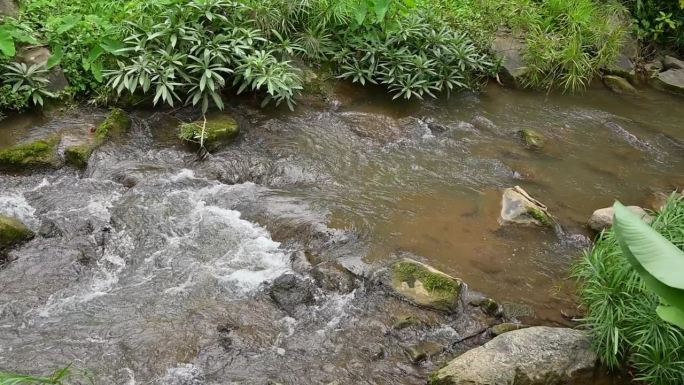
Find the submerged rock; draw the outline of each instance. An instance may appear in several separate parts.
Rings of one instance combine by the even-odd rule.
[[[427,359],[429,359],[439,354],[444,350],[443,346],[437,343],[429,341],[425,341],[417,344],[411,345],[406,347],[405,350],[408,355],[410,359],[413,363],[418,363]]]
[[[59,143],[59,136],[53,136],[51,137],[37,140],[33,142],[17,145],[0,151],[0,169],[9,170],[39,169],[50,168],[58,168],[61,164],[57,151],[57,147]]]
[[[622,77],[613,75],[606,75],[603,79],[605,86],[615,93],[624,94],[636,94],[637,90],[630,84],[628,80]]]
[[[335,291],[346,294],[352,292],[356,287],[356,283],[354,275],[348,270],[335,261],[326,261],[317,265],[313,268],[312,275],[319,286],[325,290],[331,291]]]
[[[595,231],[599,232],[612,226],[613,224],[613,218],[614,212],[613,207],[609,207],[600,209],[594,211],[590,218],[588,222],[588,227]],[[644,209],[638,206],[628,206],[627,208],[635,214],[642,218],[647,222],[650,223],[653,219]]]
[[[508,385],[512,384],[543,385],[587,384],[591,382],[598,359],[591,349],[591,341],[588,335],[581,331],[565,328],[533,327],[502,334],[484,345],[469,351],[451,361],[448,365],[432,375],[429,384],[434,385]]]
[[[270,296],[277,306],[291,316],[293,316],[298,306],[303,305],[311,305],[314,301],[314,288],[312,282],[298,277],[292,274],[287,274],[281,276],[273,281],[270,291]]]
[[[0,259],[2,259],[2,253],[12,247],[25,242],[34,237],[34,233],[21,222],[14,218],[2,215],[0,215]]]
[[[684,94],[684,69],[671,69],[664,72],[659,73],[654,79],[654,84],[658,89],[669,91],[680,94]]]
[[[180,126],[179,138],[183,141],[196,144],[200,144],[203,132],[204,130],[204,137],[203,144],[208,150],[212,151],[217,150],[220,146],[230,144],[236,138],[239,133],[239,126],[237,122],[232,116],[225,114],[215,114],[207,117],[206,126],[202,120],[191,123],[185,123]]]
[[[417,305],[442,311],[453,312],[458,309],[460,296],[463,286],[463,282],[430,266],[408,258],[395,263],[391,268],[391,287],[396,294],[404,298]]]
[[[511,223],[527,225],[546,226],[553,226],[553,220],[551,216],[547,211],[547,207],[532,197],[524,190],[518,186],[504,190],[502,201],[502,207],[500,217],[503,224]]]
[[[546,140],[543,135],[533,130],[529,129],[522,129],[519,133],[525,145],[529,149],[536,150],[540,149],[545,146]]]
[[[502,82],[507,85],[514,86],[519,86],[521,79],[528,71],[523,59],[523,53],[526,48],[525,43],[520,39],[518,39],[508,33],[498,33],[492,44],[492,50],[501,60],[501,69],[499,75]]]

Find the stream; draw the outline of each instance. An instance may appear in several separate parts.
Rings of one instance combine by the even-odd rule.
[[[684,188],[684,99],[648,90],[627,98],[597,88],[580,95],[550,95],[489,86],[480,94],[461,94],[446,100],[395,103],[377,91],[339,84],[333,101],[301,104],[296,110],[260,110],[250,97],[235,101],[228,109],[241,125],[239,140],[201,161],[175,138],[178,121],[198,118],[193,111],[159,112],[140,110],[133,112],[134,126],[124,138],[106,143],[93,154],[85,172],[67,168],[30,174],[0,174],[0,214],[16,216],[39,235],[10,253],[10,261],[0,268],[0,369],[42,374],[67,365],[87,370],[97,385],[339,384],[424,384],[429,374],[462,351],[486,341],[479,333],[485,321],[465,313],[448,315],[417,308],[388,294],[375,277],[390,263],[408,254],[464,281],[470,289],[497,300],[511,316],[531,325],[574,325],[569,318],[581,314],[568,268],[592,242],[585,224],[593,211],[619,201],[643,206],[652,193]],[[14,116],[0,123],[0,148],[57,131],[84,136],[105,117],[107,112],[83,107],[43,116]],[[499,225],[501,190],[517,184],[546,205],[561,226],[555,229]],[[524,147],[516,132],[529,127],[545,135],[547,146],[535,152]],[[428,360],[412,364],[406,347],[428,342],[442,347]],[[402,314],[419,318],[421,327],[401,330],[391,327]],[[280,284],[295,303],[287,306],[273,299]],[[278,278],[297,276],[293,291]]]

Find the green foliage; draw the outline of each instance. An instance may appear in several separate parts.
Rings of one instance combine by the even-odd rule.
[[[568,91],[577,91],[585,89],[590,81],[600,69],[614,61],[619,53],[628,27],[625,8],[615,1],[601,2],[594,0],[552,0],[541,2],[526,0],[512,0],[509,5],[515,4],[515,8],[504,11],[509,15],[508,24],[517,33],[524,34],[527,47],[524,58],[528,71],[524,80],[529,87],[558,88]]]
[[[680,52],[684,52],[684,3],[680,0],[631,0],[627,3],[634,18],[637,37],[643,44],[648,45],[671,47]]]
[[[594,348],[603,362],[610,367],[617,367],[626,362],[635,370],[637,379],[652,385],[678,385],[684,383],[684,331],[678,327],[661,319],[656,310],[661,304],[660,297],[650,289],[622,252],[614,231],[611,229],[603,232],[591,251],[587,252],[574,268],[574,275],[580,283],[580,296],[587,313],[584,322],[593,335]],[[652,227],[680,250],[684,249],[684,199],[673,196],[663,210],[654,220]]]
[[[43,377],[41,376],[34,376],[5,372],[0,372],[0,385],[49,385],[94,384],[94,383],[90,375],[86,371],[74,370],[70,365],[55,371],[52,375]]]
[[[22,63],[13,62],[4,66],[5,72],[0,75],[6,83],[12,87],[12,92],[24,96],[24,100],[36,106],[43,106],[44,102],[43,97],[47,97],[54,98],[56,95],[46,89],[49,83],[48,76],[48,69],[45,64],[37,64],[29,65]]]
[[[614,206],[615,217],[614,230],[623,254],[638,273],[648,288],[660,296],[662,304],[656,310],[657,314],[664,320],[684,329],[684,253],[620,203],[616,202]]]

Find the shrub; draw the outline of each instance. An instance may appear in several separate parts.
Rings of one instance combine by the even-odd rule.
[[[660,303],[659,297],[648,289],[638,274],[623,255],[612,230],[607,230],[602,233],[592,250],[588,252],[574,268],[573,275],[579,280],[581,301],[587,311],[584,322],[593,335],[594,347],[603,363],[612,368],[617,368],[623,363],[627,363],[634,368],[637,380],[654,385],[679,385],[684,383],[684,331],[676,326],[663,321],[655,312]],[[658,214],[651,226],[679,248],[684,250],[684,200],[680,197],[672,197],[662,212]]]
[[[677,0],[630,0],[628,4],[635,21],[636,34],[642,44],[654,48],[658,46],[670,47],[679,52],[684,54],[684,2]]]

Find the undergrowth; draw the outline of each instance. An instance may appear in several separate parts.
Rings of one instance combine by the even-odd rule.
[[[656,313],[655,309],[660,303],[658,296],[646,288],[642,280],[623,255],[612,230],[606,230],[601,235],[595,245],[574,268],[573,275],[579,280],[581,301],[587,312],[584,322],[592,334],[594,348],[602,362],[611,368],[619,368],[625,363],[634,369],[635,380],[654,385],[680,385],[684,383],[684,331],[662,320]],[[673,196],[663,210],[656,217],[652,226],[680,249],[684,249],[684,198]]]

